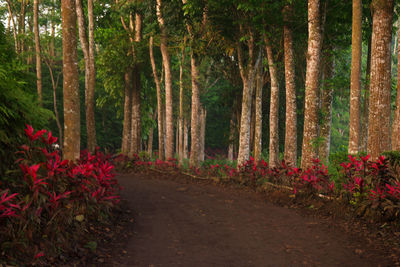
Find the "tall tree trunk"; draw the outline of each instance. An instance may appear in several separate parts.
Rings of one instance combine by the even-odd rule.
[[[19,40],[19,46],[18,44],[19,49],[19,53],[22,54],[25,50],[24,38],[25,32],[25,18],[26,14],[25,9],[26,4],[25,0],[21,0],[19,20],[18,30]]]
[[[86,96],[87,97],[86,106],[86,116],[87,138],[87,145],[89,152],[94,152],[96,148],[97,144],[96,138],[95,115],[95,86],[96,82],[95,71],[95,58],[94,35],[94,25],[93,4],[93,0],[88,0],[88,47],[89,71],[88,78],[89,78]]]
[[[158,153],[159,153],[158,157],[160,160],[164,160],[164,150],[165,152],[164,145],[164,126],[163,117],[164,119],[163,112],[163,104],[161,92],[161,87],[159,78],[157,73],[156,68],[153,52],[153,36],[150,36],[149,43],[149,51],[151,64],[157,92],[157,106],[158,128]]]
[[[266,48],[271,84],[270,110],[270,131],[269,154],[269,166],[273,168],[274,167],[278,166],[279,162],[279,131],[278,127],[279,127],[278,121],[279,117],[279,90],[277,73],[276,64],[275,66],[271,45],[268,39],[269,38],[265,38]]]
[[[131,134],[131,144],[129,154],[131,156],[134,154],[138,154],[141,150],[141,85],[140,66],[136,61],[133,67],[132,82],[132,111]],[[135,32],[135,37],[133,41],[136,43],[140,43],[142,36],[142,19],[140,14],[136,13],[133,21],[133,15],[130,15],[130,23],[131,33]],[[132,52],[135,62],[136,60],[136,52],[132,42]]]
[[[248,160],[249,156],[249,150],[250,146],[249,142],[250,136],[250,130],[251,108],[252,94],[254,87],[255,72],[261,59],[261,54],[260,52],[256,63],[254,63],[255,59],[254,50],[255,43],[253,34],[250,30],[249,35],[251,36],[247,42],[248,50],[248,62],[246,67],[244,66],[243,59],[243,52],[239,42],[237,45],[237,49],[238,61],[239,69],[242,80],[243,85],[242,104],[242,109],[240,121],[239,144],[239,150],[238,154],[237,167],[239,168]],[[242,25],[240,28],[242,33],[243,33]]]
[[[166,159],[173,158],[174,150],[173,142],[174,132],[173,118],[173,114],[172,83],[172,78],[170,60],[170,56],[168,50],[168,39],[166,27],[164,19],[161,12],[162,4],[162,0],[157,0],[157,16],[160,29],[161,33],[160,36],[161,40],[160,47],[162,55],[163,63],[165,71],[165,78],[166,116]]]
[[[361,0],[353,0],[352,41],[352,52],[351,75],[350,102],[350,116],[349,139],[348,154],[357,154],[360,150],[360,139],[361,133],[360,129],[361,99],[361,73],[362,51],[362,5]]]
[[[186,160],[188,157],[188,124],[185,118],[184,121],[184,135],[183,152],[183,156]]]
[[[41,61],[40,40],[39,31],[38,14],[38,10],[39,0],[34,0],[34,5],[33,9],[34,13],[33,17],[34,23],[34,29],[35,43],[36,63],[37,83],[37,91],[38,95],[39,103],[42,104],[42,98],[43,100],[42,91],[42,74]]]
[[[49,49],[50,52],[49,53],[53,61],[55,57],[55,23],[54,19],[55,15],[55,1],[57,0],[53,0],[52,2],[51,15],[52,16],[51,21],[51,34]]]
[[[131,133],[132,111],[132,72],[130,68],[129,68],[125,71],[124,78],[124,117],[123,126],[122,143],[121,152],[126,155],[129,153],[131,138]]]
[[[362,131],[361,138],[361,151],[367,151],[368,131],[368,122],[369,106],[369,102],[370,80],[371,58],[371,52],[372,34],[368,39],[368,46],[367,63],[365,77],[364,93],[363,102],[363,110],[361,120],[361,133]],[[371,27],[372,29],[372,25],[371,23]]]
[[[261,159],[262,149],[262,100],[263,80],[264,76],[262,63],[260,64],[257,69],[256,80],[256,84],[255,91],[256,89],[255,98],[255,125],[254,148],[254,158],[255,162],[257,162]],[[232,153],[233,155],[233,150]]]
[[[234,147],[234,135],[235,127],[234,120],[235,116],[233,112],[232,115],[230,122],[229,142],[228,153],[228,160],[233,161]]]
[[[179,85],[180,90],[179,93],[179,121],[178,125],[179,125],[178,129],[179,133],[179,147],[178,151],[179,165],[181,168],[183,165],[183,153],[184,155],[183,149],[184,151],[183,141],[184,137],[183,136],[183,123],[184,125],[183,118],[183,73],[185,58],[186,39],[186,35],[184,38],[184,42],[181,53],[182,55],[180,64]]]
[[[93,142],[92,138],[91,119],[94,119],[94,114],[91,114],[93,111],[94,98],[91,99],[91,78],[92,80],[91,71],[91,65],[89,53],[89,46],[88,39],[86,33],[86,29],[85,16],[83,11],[82,0],[76,0],[76,10],[78,21],[79,37],[81,45],[84,58],[85,66],[85,102],[86,118],[87,140],[87,144],[89,152],[94,152],[95,146],[91,143]],[[92,106],[90,102],[90,101],[92,101]]]
[[[147,152],[150,158],[152,158],[153,141],[153,137],[154,127],[151,127],[149,131],[148,143],[147,148]],[[152,119],[155,120],[156,118],[157,113],[153,113],[155,114],[152,114]]]
[[[53,92],[53,106],[56,122],[58,128],[59,134],[59,144],[62,145],[63,143],[63,133],[57,106],[57,101],[56,90],[58,86],[58,83],[61,72],[58,75],[56,80],[54,77],[53,70],[51,64],[52,63],[46,62],[47,67],[48,67],[51,79]]]
[[[293,35],[292,28],[289,21],[293,11],[293,7],[290,5],[286,5],[283,10],[284,20],[284,56],[285,74],[286,96],[286,117],[285,140],[285,146],[284,157],[285,161],[291,163],[293,167],[297,165],[297,111],[296,98],[295,75],[294,49],[293,44]]]
[[[10,0],[7,0],[7,6],[9,14],[13,27],[13,33],[14,43],[15,51],[17,54],[19,50],[17,34],[16,22],[15,22],[13,13],[11,7]]]
[[[198,82],[199,76],[199,72],[194,53],[195,52],[191,51],[191,69],[192,91],[192,95],[191,118],[191,145],[190,162],[190,166],[197,167],[199,162],[199,149],[200,137],[199,116],[200,108],[199,87]]]
[[[77,160],[80,156],[80,109],[79,86],[78,64],[76,32],[76,18],[75,1],[63,0],[61,1],[63,53],[63,88],[64,110],[64,135],[63,155],[66,160]]]
[[[334,75],[334,55],[330,52],[334,49],[328,48],[325,55],[324,64],[324,78],[322,94],[321,101],[321,106],[322,120],[320,130],[320,137],[322,138],[322,142],[318,148],[318,153],[319,157],[325,164],[328,163],[330,150],[331,127],[332,123],[332,112],[333,90],[333,84],[332,79]]]
[[[392,150],[395,150],[400,151],[400,29],[398,29],[398,36],[397,41],[398,39],[397,52],[397,89],[396,104],[396,108],[394,112],[394,115],[392,127]]]
[[[385,1],[373,0],[371,5],[373,16],[372,49],[371,52],[372,56],[371,61],[371,80],[369,104],[369,116],[368,139],[368,152],[373,160],[377,159],[380,154],[385,151],[390,150],[390,121],[391,109],[390,105],[391,87],[391,52],[392,30],[392,25],[394,1],[390,0]]]
[[[312,164],[312,159],[317,157],[315,146],[314,148],[313,143],[316,139],[318,135],[318,108],[319,76],[322,42],[321,27],[320,4],[320,0],[308,0],[308,43],[307,62],[305,94],[304,126],[303,137],[301,167],[304,169],[308,167]]]
[[[205,155],[205,139],[206,121],[207,112],[206,109],[203,107],[201,107],[200,110],[200,119],[199,117],[200,125],[200,138],[199,147],[200,145],[199,152],[199,161],[202,162],[204,161]]]

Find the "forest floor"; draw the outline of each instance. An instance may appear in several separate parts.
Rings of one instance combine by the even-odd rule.
[[[400,266],[397,258],[400,254],[398,245],[390,244],[399,238],[380,231],[381,227],[371,228],[367,225],[318,211],[313,205],[307,207],[291,204],[289,199],[276,194],[257,193],[253,188],[216,184],[212,181],[199,180],[177,173],[173,174],[161,173],[151,170],[147,170],[138,173],[120,174],[118,180],[123,187],[122,196],[124,200],[122,208],[114,228],[105,230],[110,232],[110,238],[99,244],[96,255],[87,260],[85,265],[108,266],[396,266]]]

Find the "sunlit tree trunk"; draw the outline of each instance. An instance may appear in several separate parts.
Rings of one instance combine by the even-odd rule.
[[[233,159],[234,152],[235,132],[235,113],[232,113],[230,121],[229,141],[228,154],[228,159],[232,161]]]
[[[371,77],[369,105],[368,149],[368,151],[374,161],[381,153],[390,149],[390,125],[391,109],[390,105],[391,89],[391,53],[392,31],[392,25],[394,1],[390,0],[383,1],[379,0],[373,0],[371,6],[373,17],[373,23],[371,59]]]
[[[20,3],[20,8],[19,23],[18,27],[19,43],[19,53],[22,54],[25,50],[25,44],[24,40],[25,30],[25,22],[26,12],[25,8],[26,6],[26,2],[25,0],[21,0]]]
[[[278,127],[279,127],[278,123],[279,115],[279,89],[276,64],[275,66],[273,55],[272,48],[268,38],[265,38],[266,48],[271,84],[270,110],[270,115],[269,119],[270,127],[269,157],[269,163],[270,167],[276,167],[279,163],[279,131]]]
[[[200,109],[199,88],[198,81],[199,77],[199,73],[198,68],[195,57],[192,50],[191,55],[191,69],[192,91],[192,95],[191,118],[191,139],[190,162],[190,166],[194,167],[198,166],[199,160],[199,153],[200,146],[199,148],[200,138],[199,115]]]
[[[200,133],[199,152],[199,161],[202,162],[204,161],[205,155],[205,139],[206,121],[207,112],[206,109],[203,107],[201,107],[200,110],[200,119],[199,117],[200,125]]]
[[[292,13],[293,9],[291,5],[286,5],[283,10],[284,20],[284,54],[285,76],[286,98],[286,116],[285,139],[285,146],[284,157],[285,161],[291,163],[293,167],[297,165],[297,114],[296,97],[295,74],[294,49],[293,44],[293,35],[292,28],[289,21]]]
[[[96,144],[95,139],[94,119],[94,88],[92,79],[94,79],[94,75],[92,73],[92,68],[88,38],[87,39],[86,30],[85,16],[84,14],[81,0],[76,0],[76,11],[78,20],[79,30],[79,37],[84,58],[85,66],[85,98],[86,118],[87,140],[88,152],[94,152]]]
[[[183,153],[184,155],[183,149],[184,151],[183,145],[183,141],[184,137],[183,136],[183,123],[184,125],[183,118],[183,73],[185,58],[186,38],[187,37],[184,37],[184,41],[181,53],[182,54],[181,58],[179,76],[179,117],[178,130],[179,134],[178,141],[179,145],[178,146],[178,150],[179,166],[183,167]]]
[[[41,62],[40,41],[39,31],[38,14],[38,10],[39,0],[34,0],[33,14],[34,26],[35,47],[36,60],[37,88],[38,98],[40,105],[42,102],[42,73]]]
[[[330,52],[334,49],[328,48],[325,54],[324,59],[324,64],[323,68],[324,72],[323,77],[324,75],[323,87],[321,95],[321,108],[322,118],[320,128],[320,136],[322,140],[318,147],[318,155],[322,162],[327,163],[329,158],[330,148],[331,131],[332,121],[332,112],[333,90],[333,84],[332,79],[334,75],[334,55]]]
[[[262,149],[262,101],[263,79],[263,68],[262,64],[259,64],[258,68],[257,68],[255,92],[255,124],[254,147],[254,156],[255,162],[257,162],[261,159]],[[233,155],[233,150],[232,153]]]
[[[75,1],[65,0],[61,1],[63,53],[63,89],[64,111],[64,135],[63,155],[65,159],[72,160],[77,160],[80,156],[80,111],[79,86],[78,63],[77,51],[76,28],[76,18]]]
[[[368,46],[367,63],[365,77],[364,93],[363,102],[363,108],[361,120],[361,151],[367,151],[368,131],[368,124],[369,102],[370,80],[371,58],[371,48],[372,36],[370,36],[368,40]],[[372,24],[371,27],[372,29]]]
[[[123,126],[122,143],[121,152],[126,155],[128,154],[130,147],[131,137],[132,107],[132,73],[130,68],[129,68],[125,71],[124,76],[124,117]]]
[[[94,25],[93,4],[93,0],[88,0],[88,44],[89,72],[88,78],[89,78],[87,90],[86,113],[86,117],[87,139],[87,145],[88,151],[93,152],[95,151],[97,144],[96,138],[95,115],[95,86],[96,82],[95,65],[95,57],[94,34]]]
[[[243,85],[242,104],[242,109],[240,121],[239,144],[239,148],[237,164],[238,168],[242,165],[249,159],[250,139],[250,127],[252,94],[254,87],[255,74],[255,70],[260,62],[261,58],[261,54],[260,52],[256,64],[255,61],[255,42],[253,33],[250,29],[248,32],[249,38],[247,42],[248,52],[248,59],[245,67],[243,56],[243,52],[240,43],[237,44],[237,49],[238,61],[239,69],[242,80]],[[241,33],[244,34],[244,30],[242,26],[240,26]]]
[[[398,36],[397,41],[398,39],[397,52],[397,91],[396,104],[396,108],[394,112],[394,116],[392,128],[392,150],[395,150],[400,151],[400,29],[398,29]]]
[[[188,157],[188,124],[185,118],[184,121],[184,134],[183,151],[183,156],[186,160]]]
[[[352,39],[352,52],[351,75],[350,102],[350,116],[349,139],[348,154],[355,154],[359,152],[360,148],[360,137],[361,133],[360,129],[361,109],[361,70],[362,48],[362,5],[361,0],[353,0]]]
[[[152,126],[149,131],[148,143],[147,148],[147,152],[150,157],[152,157],[153,147],[153,135],[154,129]],[[155,120],[156,118],[157,113],[153,113],[155,114],[152,114],[152,119]]]
[[[161,86],[159,78],[157,73],[156,68],[153,52],[153,36],[150,36],[149,43],[149,51],[151,64],[157,92],[157,111],[158,133],[158,157],[160,160],[164,160],[164,133],[163,112],[163,104],[161,92]]]
[[[10,0],[7,0],[7,6],[9,14],[9,19],[10,17],[13,28],[13,34],[14,42],[15,52],[18,53],[19,49],[18,45],[17,32],[17,28],[16,23],[14,19],[14,15],[12,10]]]
[[[166,121],[166,159],[173,158],[174,150],[173,142],[174,132],[173,118],[173,114],[172,83],[172,78],[170,60],[170,56],[168,50],[168,39],[165,22],[161,12],[162,4],[162,0],[157,0],[157,16],[160,29],[160,37],[161,41],[160,46],[165,72],[165,85]]]
[[[319,83],[321,55],[322,42],[320,8],[320,0],[308,0],[308,41],[307,64],[306,76],[305,93],[304,127],[303,135],[302,154],[301,166],[303,169],[309,167],[312,163],[312,159],[317,157],[315,146],[313,146],[313,142],[315,142],[318,135],[318,103]]]

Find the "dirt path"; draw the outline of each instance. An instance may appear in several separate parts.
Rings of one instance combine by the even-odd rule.
[[[365,248],[364,240],[350,240],[349,236],[332,227],[323,220],[300,215],[294,210],[275,206],[253,192],[201,183],[191,182],[186,179],[165,179],[167,175],[154,172],[143,174],[127,174],[119,176],[119,181],[124,188],[123,197],[127,199],[135,219],[132,235],[118,260],[112,265],[119,266],[380,266],[391,266],[391,262],[377,251]]]

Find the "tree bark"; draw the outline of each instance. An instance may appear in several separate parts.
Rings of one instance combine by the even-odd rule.
[[[255,123],[254,146],[254,158],[255,162],[257,162],[261,159],[262,149],[262,100],[263,80],[264,76],[262,63],[260,64],[257,69],[256,80],[256,85],[255,90],[256,88],[255,97]],[[233,151],[231,153],[233,154]]]
[[[163,112],[163,102],[161,92],[161,87],[159,78],[157,73],[156,68],[153,52],[153,36],[150,36],[149,43],[149,51],[151,64],[157,92],[157,106],[158,128],[158,157],[160,160],[164,160],[164,129],[163,124],[164,126],[163,117],[164,119]]]
[[[134,154],[138,154],[141,150],[141,83],[140,68],[139,63],[135,62],[133,67],[132,80],[132,111],[131,134],[131,144],[129,154],[130,158]],[[136,12],[134,22],[131,14],[130,19],[131,35],[134,31],[135,38],[132,43],[132,53],[135,61],[137,61],[134,47],[133,42],[138,43],[141,41],[142,35],[142,17]]]
[[[131,133],[132,111],[132,73],[130,68],[129,68],[125,71],[124,78],[124,117],[123,126],[122,143],[121,152],[126,155],[129,153],[131,138]]]
[[[181,53],[182,55],[180,64],[179,85],[180,90],[179,91],[179,125],[178,129],[179,133],[179,147],[178,151],[179,165],[181,168],[183,165],[183,157],[184,151],[183,138],[184,140],[183,131],[183,123],[184,125],[183,118],[183,73],[185,58],[186,39],[185,35],[183,45]]]
[[[95,151],[97,144],[96,138],[95,115],[95,86],[96,82],[95,65],[95,56],[94,33],[94,25],[93,4],[93,0],[88,0],[88,34],[89,38],[88,40],[89,48],[88,46],[89,66],[89,73],[88,78],[89,78],[87,91],[86,112],[86,116],[87,138],[87,143],[88,151],[92,153]]]
[[[202,162],[204,161],[205,157],[205,139],[206,121],[207,112],[206,109],[203,107],[201,107],[200,110],[200,119],[199,117],[200,125],[200,131],[199,154],[199,161]]]
[[[198,68],[195,57],[192,50],[191,55],[191,69],[192,91],[192,96],[191,119],[191,142],[190,165],[192,167],[197,167],[199,163],[199,153],[200,145],[199,147],[200,139],[199,115],[200,109],[199,86],[198,84],[199,74]]]
[[[292,28],[289,21],[291,15],[293,11],[292,5],[286,5],[283,10],[284,20],[284,55],[285,75],[286,97],[286,116],[285,139],[285,146],[284,157],[285,161],[289,163],[293,166],[297,166],[297,112],[296,97],[295,74],[294,49],[293,44],[293,35]]]
[[[392,128],[392,150],[395,150],[400,151],[400,29],[398,29],[398,36],[397,41],[398,39],[397,52],[397,89],[396,104],[396,108],[394,112],[394,116]]]
[[[183,156],[186,160],[188,157],[188,124],[185,118],[184,121],[184,135],[183,152]]]
[[[64,110],[64,135],[63,155],[66,160],[78,160],[80,156],[80,107],[79,88],[78,63],[77,51],[76,28],[76,18],[75,1],[63,0],[61,2],[63,48],[63,88]]]
[[[94,66],[91,61],[90,51],[88,39],[86,33],[86,29],[85,16],[83,11],[82,2],[81,0],[76,0],[76,11],[78,20],[79,30],[79,37],[81,45],[84,58],[85,66],[85,99],[86,119],[87,139],[87,143],[88,151],[92,153],[94,152],[96,145],[95,139],[96,133],[94,127],[94,81],[95,77],[94,72],[92,69]]]
[[[38,14],[38,10],[39,0],[34,0],[34,5],[33,9],[34,13],[33,18],[34,22],[34,26],[35,46],[36,62],[37,90],[39,103],[41,106],[43,97],[42,94],[42,74],[41,61],[40,40],[39,31]]]
[[[277,73],[276,64],[275,66],[271,45],[268,39],[269,38],[265,38],[266,48],[271,84],[270,110],[270,131],[269,154],[269,166],[273,168],[278,166],[279,162],[279,128],[278,130],[279,124],[278,125],[279,117],[279,90]]]
[[[320,4],[320,0],[308,0],[308,43],[307,62],[305,94],[304,126],[303,137],[301,167],[304,169],[312,165],[312,159],[317,157],[316,150],[312,143],[315,142],[318,135],[318,110],[319,76],[322,41],[321,27]]]
[[[324,67],[324,77],[322,94],[321,105],[322,120],[320,128],[320,137],[322,138],[322,142],[318,148],[318,154],[321,161],[327,164],[329,159],[330,149],[331,128],[332,124],[332,112],[333,90],[333,84],[332,79],[334,75],[334,57],[331,51],[333,50],[330,46],[325,54]]]
[[[172,83],[172,78],[170,60],[170,56],[168,50],[168,40],[167,31],[164,19],[161,12],[162,4],[162,0],[157,0],[157,16],[161,34],[160,35],[161,40],[160,47],[162,55],[163,63],[165,71],[165,84],[166,122],[166,158],[168,159],[173,158],[174,150],[173,142],[174,132],[173,118],[173,114]]]
[[[237,168],[239,168],[248,160],[249,156],[250,126],[251,109],[252,93],[254,88],[255,70],[260,62],[261,58],[261,54],[260,52],[258,58],[255,64],[255,52],[254,54],[255,44],[254,37],[252,32],[250,29],[249,34],[249,40],[247,41],[248,51],[248,62],[246,68],[243,62],[243,52],[239,42],[237,45],[237,49],[238,61],[239,69],[242,80],[243,85],[242,104],[242,109],[240,121],[239,144],[239,148],[237,164]],[[243,34],[243,28],[241,24],[240,29]]]
[[[361,0],[353,0],[352,41],[352,52],[351,75],[350,102],[350,114],[349,141],[348,154],[357,154],[360,150],[361,130],[360,132],[361,110],[361,73],[362,51],[362,5]]]
[[[390,105],[391,89],[391,52],[392,30],[392,25],[394,1],[392,0],[383,1],[379,0],[373,0],[371,6],[373,17],[372,47],[371,52],[372,56],[371,61],[371,80],[369,106],[368,150],[372,160],[377,159],[380,154],[385,151],[390,150],[390,121],[391,109]]]
[[[370,80],[371,58],[371,50],[372,36],[370,36],[368,40],[368,46],[367,63],[365,77],[364,93],[363,106],[363,110],[361,120],[361,133],[362,131],[361,140],[361,151],[367,151],[368,133],[368,124],[369,102]],[[372,24],[371,27],[372,29]]]

